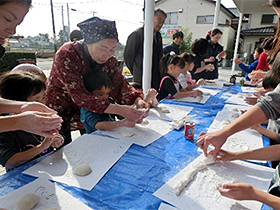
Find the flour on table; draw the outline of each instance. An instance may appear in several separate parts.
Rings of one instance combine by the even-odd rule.
[[[125,137],[131,137],[135,134],[129,131],[122,131],[122,133],[121,134]]]
[[[239,114],[237,113],[233,113],[232,112],[231,117],[238,118],[239,116]]]
[[[238,112],[239,111],[238,108],[234,107],[236,108],[232,108],[231,111]]]
[[[29,193],[25,194],[18,198],[18,199],[15,204],[16,209],[21,210],[30,210],[37,204],[39,199],[38,199],[37,195],[36,195],[32,193]]]

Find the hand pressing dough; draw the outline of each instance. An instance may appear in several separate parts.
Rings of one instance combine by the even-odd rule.
[[[78,166],[75,170],[75,174],[79,176],[85,176],[91,173],[92,171],[91,167],[89,165],[85,164],[82,164]]]
[[[38,195],[36,195],[32,193],[28,193],[28,194],[23,195],[20,197],[18,199],[15,204],[16,209],[21,210],[30,210],[37,204],[39,200],[37,196]]]
[[[197,173],[198,172],[208,167],[206,166],[209,165],[215,162],[213,159],[213,156],[210,155],[202,161],[196,161],[191,164],[191,168],[194,170],[189,171],[185,174],[181,180],[180,180],[172,187],[175,192],[178,197],[184,189],[194,178]]]

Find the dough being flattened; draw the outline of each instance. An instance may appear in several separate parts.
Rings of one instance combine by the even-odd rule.
[[[91,173],[92,171],[91,167],[87,164],[82,164],[78,166],[75,170],[75,174],[79,176],[85,176]]]
[[[135,134],[129,131],[123,131],[121,134],[126,137],[131,137]]]
[[[28,194],[25,194],[18,198],[18,199],[15,204],[16,209],[21,210],[30,210],[38,203],[39,199],[36,194],[30,193],[26,193]]]
[[[143,119],[141,124],[144,125],[148,125],[149,124],[149,120],[145,119]]]

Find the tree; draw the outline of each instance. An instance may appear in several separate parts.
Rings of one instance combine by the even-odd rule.
[[[192,42],[192,34],[193,36],[192,32],[189,32],[189,28],[181,28],[180,30],[183,32],[184,36],[184,38],[180,46],[181,52],[187,52],[192,54],[191,48]]]

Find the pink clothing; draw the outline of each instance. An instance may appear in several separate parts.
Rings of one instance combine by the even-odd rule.
[[[104,64],[102,66],[100,70],[92,69],[87,62],[85,56],[81,51],[77,42],[70,42],[65,44],[59,49],[55,55],[53,64],[47,85],[46,96],[47,105],[57,111],[59,115],[63,117],[64,123],[69,126],[71,122],[71,130],[76,130],[84,127],[80,121],[80,107],[99,113],[103,113],[110,104],[108,98],[103,99],[99,99],[86,90],[83,83],[83,75],[89,71],[102,71],[108,76],[112,83],[110,95],[118,104],[132,105],[137,97],[141,95],[130,85],[122,74],[118,67],[118,63],[116,58],[112,57]],[[89,54],[87,54],[90,63],[96,64],[91,58]]]

